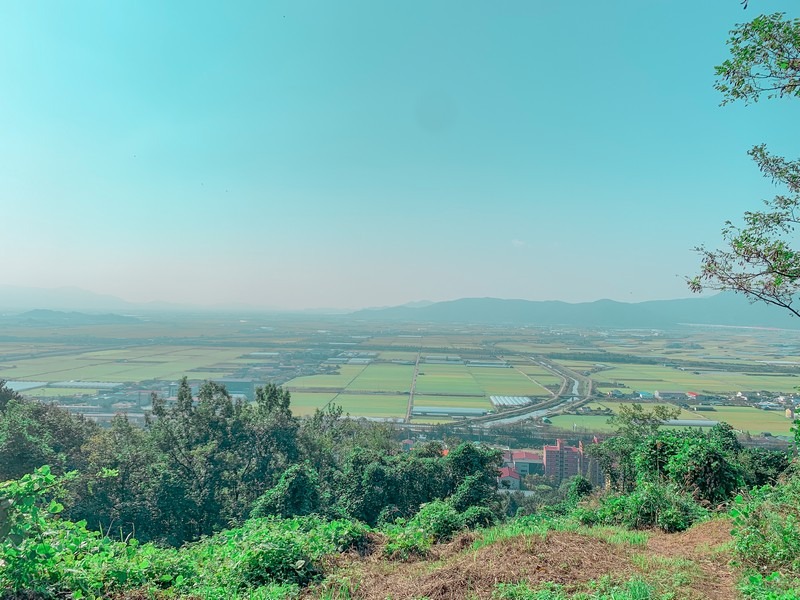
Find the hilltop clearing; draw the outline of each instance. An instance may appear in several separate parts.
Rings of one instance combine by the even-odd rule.
[[[307,593],[312,598],[348,598],[368,600],[397,600],[425,598],[432,600],[528,598],[546,600],[565,598],[655,598],[728,600],[737,597],[734,585],[735,576],[729,564],[730,520],[719,519],[702,523],[683,533],[667,534],[659,531],[631,532],[615,527],[579,527],[565,523],[552,522],[549,529],[543,524],[534,525],[523,519],[489,530],[461,535],[449,543],[435,547],[426,561],[390,562],[374,551],[368,558],[348,557],[320,587]],[[646,590],[648,595],[635,595]]]

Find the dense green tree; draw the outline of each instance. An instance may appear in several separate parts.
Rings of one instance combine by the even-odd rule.
[[[670,460],[667,467],[671,480],[701,504],[717,505],[730,499],[744,484],[741,471],[733,455],[709,440],[698,437],[684,436],[681,448]]]
[[[776,483],[781,475],[790,467],[789,457],[783,452],[762,448],[746,448],[741,451],[738,457],[739,462],[745,482],[749,487],[753,487]]]
[[[17,392],[7,386],[7,381],[0,378],[0,412],[4,411],[7,405],[11,400],[15,400],[19,401],[22,400],[22,396]]]
[[[0,411],[0,481],[17,478],[47,463],[57,472],[85,468],[86,464],[82,448],[87,440],[98,429],[95,424],[81,417],[72,416],[69,412],[54,405],[24,399],[15,394],[10,394],[7,399],[4,410]]]
[[[272,515],[284,518],[308,515],[319,511],[320,506],[319,483],[319,476],[307,462],[290,466],[281,476],[276,486],[268,490],[255,502],[251,515],[255,517],[263,517]]]
[[[638,471],[636,462],[637,458],[636,450],[641,447],[647,439],[655,436],[665,420],[673,419],[680,413],[677,407],[657,405],[650,409],[646,409],[639,403],[620,405],[619,412],[608,421],[616,429],[616,434],[600,444],[592,444],[588,450],[590,457],[598,461],[601,470],[609,476],[614,487],[623,492],[631,491],[635,487]],[[656,455],[652,460],[652,469],[658,473],[663,467]],[[657,453],[667,450],[658,446],[652,449]]]
[[[113,530],[122,537],[133,535],[142,542],[160,538],[163,533],[163,525],[155,501],[158,491],[155,485],[165,467],[147,432],[131,424],[124,415],[114,417],[110,428],[98,430],[86,443],[83,449],[88,463],[75,485],[76,498],[68,514],[77,520],[85,519],[91,528],[107,531]],[[107,476],[107,471],[113,471],[115,476]]]
[[[224,387],[214,382],[205,382],[200,388],[196,404],[188,383],[185,377],[181,383],[174,406],[167,406],[166,401],[156,396],[153,400],[153,419],[150,428],[156,447],[165,455],[165,471],[160,475],[159,510],[173,532],[172,541],[185,541],[210,533],[242,518],[249,508],[240,501],[244,491],[246,474],[251,470],[254,460],[251,435],[247,428],[244,403],[240,400],[234,400]],[[176,495],[181,497],[181,502],[176,502]]]

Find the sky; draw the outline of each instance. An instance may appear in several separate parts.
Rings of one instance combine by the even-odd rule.
[[[753,0],[745,11],[737,0],[486,0],[376,0],[31,2],[6,0],[0,6],[0,268],[3,284],[47,288],[74,286],[134,302],[163,301],[209,306],[243,304],[273,309],[353,308],[484,296],[577,302],[608,298],[629,302],[690,296],[684,280],[698,270],[697,244],[718,245],[722,225],[779,191],[763,178],[745,152],[762,141],[776,152],[796,159],[800,105],[785,99],[721,107],[712,68],[726,58],[728,30],[762,12],[797,11],[792,0]]]

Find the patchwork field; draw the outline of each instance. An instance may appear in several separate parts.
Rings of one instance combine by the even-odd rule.
[[[450,408],[480,408],[488,410],[492,410],[492,403],[485,397],[446,396],[414,395],[414,405]]]
[[[224,377],[229,368],[212,371],[208,370],[240,356],[247,349],[235,348],[194,348],[182,346],[146,346],[129,349],[121,349],[80,352],[75,354],[6,361],[0,366],[0,379],[35,380],[55,382],[70,380],[111,382],[130,381],[135,382],[156,379],[177,379],[185,375],[193,379],[203,379],[209,374],[215,377]]]
[[[322,389],[327,388],[335,390],[343,390],[365,370],[366,366],[354,365],[341,365],[338,370],[338,373],[314,375],[295,378],[285,383],[283,386],[290,390],[306,388],[307,389]]]
[[[404,418],[409,397],[398,395],[363,395],[339,394],[331,402],[342,407],[345,413],[356,416],[391,418]]]
[[[290,405],[292,413],[297,416],[305,416],[313,414],[317,409],[321,409],[329,403],[336,395],[335,393],[320,393],[292,392]]]
[[[744,407],[716,407],[716,411],[704,413],[707,419],[725,421],[735,428],[744,431],[748,431],[753,434],[764,432],[768,432],[774,435],[789,435],[792,421],[786,418],[783,411],[767,411]]]
[[[715,407],[715,411],[703,411],[699,412],[682,410],[677,418],[682,419],[703,420],[727,422],[735,429],[749,432],[754,435],[766,432],[776,435],[789,435],[792,422],[785,417],[783,411],[766,411],[750,407]],[[564,429],[573,429],[573,424],[578,430],[595,431],[612,431],[613,427],[607,423],[609,417],[589,415],[560,415],[551,418],[553,426]],[[608,408],[617,413],[621,403],[611,402],[599,402],[586,405],[593,408]],[[652,408],[654,404],[647,403],[644,408]]]
[[[421,364],[416,384],[416,392],[420,394],[435,393],[447,393],[455,395],[466,394],[485,395],[485,391],[478,384],[467,367],[463,365]]]
[[[611,368],[591,374],[592,379],[603,384],[596,387],[601,392],[619,389],[625,392],[642,391],[653,393],[657,390],[664,391],[691,391],[702,393],[718,394],[754,390],[766,390],[778,393],[792,393],[800,384],[800,377],[792,374],[758,372],[754,370],[735,372],[695,369],[690,370],[654,365],[641,365],[608,363]],[[572,363],[569,368],[579,369]]]
[[[469,367],[469,371],[486,395],[541,396],[545,397],[550,396],[550,392],[515,369],[511,368],[491,368]]]
[[[353,415],[399,418],[405,414],[417,355],[421,355],[414,399],[415,405],[457,408],[490,408],[489,395],[518,395],[545,398],[562,383],[559,377],[532,360],[550,359],[579,373],[590,372],[600,394],[617,388],[623,392],[688,391],[716,394],[763,390],[783,394],[795,392],[800,383],[800,331],[723,328],[689,328],[679,331],[614,330],[522,327],[487,327],[397,323],[374,325],[337,318],[236,315],[181,316],[172,314],[150,316],[132,324],[64,327],[9,327],[3,330],[5,342],[0,342],[0,379],[56,383],[66,381],[145,383],[153,380],[174,381],[186,374],[193,382],[227,377],[279,382],[292,391],[295,414],[309,414],[333,400]],[[790,425],[780,413],[721,408],[714,413],[681,413],[684,418],[728,419],[737,428],[785,433]],[[26,393],[33,397],[54,398],[96,393],[89,385],[82,389],[39,388]],[[559,416],[556,422],[603,429],[606,418]],[[334,372],[294,377],[298,373],[323,372],[332,358],[344,362],[352,358],[373,358],[370,365],[343,364]],[[440,364],[445,356],[475,363],[507,361],[513,368]],[[653,366],[621,361],[624,357],[658,359]],[[603,356],[612,356],[614,361],[603,362]],[[770,374],[770,368],[788,371]]]
[[[382,364],[370,364],[347,386],[347,390],[380,391],[391,391],[405,393],[410,391],[414,371],[414,367],[410,365]]]

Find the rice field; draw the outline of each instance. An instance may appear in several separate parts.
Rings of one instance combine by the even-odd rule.
[[[313,414],[317,409],[321,409],[331,401],[336,395],[335,393],[320,393],[292,392],[290,406],[292,413],[296,416],[305,416]]]
[[[93,395],[97,393],[97,389],[79,388],[63,388],[46,387],[42,388],[37,388],[24,392],[25,396],[41,398],[69,397],[87,395]]]
[[[399,395],[340,394],[331,400],[332,404],[341,406],[344,412],[351,415],[358,416],[388,418],[404,418],[406,413],[408,397]]]
[[[315,375],[299,377],[291,380],[285,383],[284,387],[291,389],[314,388],[338,390],[343,390],[365,370],[366,366],[356,365],[340,365],[337,373]]]
[[[465,365],[459,365],[421,364],[415,390],[418,394],[437,393],[444,393],[456,395],[467,394],[485,395],[485,391],[476,381]]]
[[[73,354],[7,361],[0,365],[0,379],[32,380],[31,379],[53,382],[68,380],[86,380],[106,382],[127,381],[135,382],[156,379],[178,379],[184,375],[203,380],[208,373],[218,378],[224,377],[233,367],[215,371],[202,371],[225,363],[242,355],[242,348],[197,348],[181,346],[161,346],[149,345],[135,348],[93,351]],[[199,371],[192,374],[195,369]]]
[[[367,366],[347,387],[347,391],[385,391],[405,393],[410,391],[414,369],[413,365],[379,364],[374,363]]]
[[[550,396],[550,391],[536,383],[515,369],[511,368],[492,368],[470,367],[469,370],[476,382],[487,395],[534,396]]]
[[[602,390],[619,389],[634,391],[644,391],[653,393],[657,390],[664,391],[691,391],[715,394],[734,393],[739,391],[766,390],[778,393],[792,393],[800,384],[800,377],[792,374],[766,374],[749,370],[741,372],[729,372],[693,369],[681,370],[677,368],[654,365],[610,364],[612,368],[592,374],[592,379],[609,384],[598,387]],[[619,383],[624,383],[627,389],[619,387]]]
[[[721,406],[712,411],[705,411],[699,412],[682,410],[677,418],[682,419],[720,421],[728,423],[735,429],[742,431],[748,431],[753,435],[766,432],[776,435],[788,435],[793,422],[785,417],[783,411],[765,411],[750,407],[731,407]],[[574,424],[579,430],[596,431],[612,431],[613,427],[607,423],[609,417],[590,415],[559,415],[551,418],[553,426],[565,429],[572,429]],[[606,407],[617,413],[622,403],[612,402],[589,403],[591,408]],[[652,408],[655,404],[648,403],[644,405],[646,409]]]

